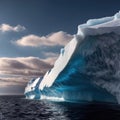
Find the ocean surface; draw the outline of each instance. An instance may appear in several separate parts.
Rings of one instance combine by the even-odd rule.
[[[88,102],[75,103],[69,102],[57,102],[42,100],[29,100],[24,98],[26,97],[22,96],[0,96],[0,120],[120,120],[120,105],[116,104],[108,103]]]

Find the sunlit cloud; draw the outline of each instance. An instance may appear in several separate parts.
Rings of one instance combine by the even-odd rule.
[[[70,41],[73,37],[74,36],[66,33],[67,32],[60,31],[58,32],[52,33],[45,36],[39,36],[32,34],[25,36],[15,41],[16,44],[20,46],[28,46],[32,47],[47,46],[52,46],[59,45],[63,46],[67,44],[69,40]]]
[[[3,74],[19,75],[34,76],[38,76],[42,75],[48,70],[52,67],[48,61],[47,63],[45,58],[45,60],[43,59],[41,59],[37,57],[23,57],[13,58],[9,58],[5,57],[7,58],[0,58],[0,72],[1,76]]]
[[[23,84],[27,83],[27,81],[31,78],[24,76],[20,76],[16,77],[18,76],[14,77],[10,76],[12,77],[0,77],[0,87],[4,86],[15,85],[25,85]]]
[[[0,31],[5,32],[14,31],[12,32],[17,32],[24,31],[26,28],[25,27],[20,25],[14,26],[12,26],[8,24],[1,24],[0,27]]]
[[[60,53],[56,52],[56,46],[59,50],[62,46],[63,48],[73,37],[73,36],[62,31],[60,31],[58,32],[49,34],[45,36],[41,36],[33,35],[33,34],[22,37],[22,38],[11,42],[19,46],[24,46],[24,47],[28,46],[31,47],[35,47],[35,49],[42,46],[46,48],[52,48],[52,51],[45,50],[41,51],[40,52],[42,56],[41,58],[37,57],[18,57],[14,58],[8,57],[1,57],[0,60],[0,87],[2,91],[0,93],[5,93],[7,94],[10,90],[10,93],[15,93],[13,92],[19,90],[17,91],[21,93],[25,92],[23,90],[26,85],[28,82],[30,80],[39,76],[43,76],[46,72],[52,68],[59,54]],[[24,30],[25,28],[21,26],[12,26],[5,24],[1,26],[0,27],[0,31],[5,32],[11,31],[18,32]],[[14,89],[10,86],[12,86],[16,89]],[[17,89],[19,88],[20,90]],[[18,92],[14,92],[16,93]]]
[[[8,93],[12,94],[16,93],[15,94],[23,93],[25,85],[26,85],[29,80],[35,78],[39,76],[43,76],[45,73],[47,71],[52,68],[53,64],[54,63],[56,59],[55,56],[54,57],[43,59],[41,59],[37,57],[22,57],[12,58],[4,57],[0,58],[0,87],[1,89],[0,94],[5,93],[3,94],[8,94]],[[16,91],[18,92],[14,92],[14,90]]]

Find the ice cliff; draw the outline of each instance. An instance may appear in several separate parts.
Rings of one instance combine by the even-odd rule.
[[[102,101],[120,103],[120,12],[119,12],[114,15],[115,16],[101,18],[99,19],[91,19],[89,20],[84,24],[78,26],[78,31],[76,35],[74,35],[74,38],[63,48],[65,49],[61,49],[61,53],[57,60],[56,61],[53,68],[50,70],[42,77],[29,81],[25,89],[25,94],[27,98],[36,99],[43,99],[41,98],[48,99],[53,98],[58,100],[58,98],[62,100],[75,101],[79,101],[83,100],[88,101]]]

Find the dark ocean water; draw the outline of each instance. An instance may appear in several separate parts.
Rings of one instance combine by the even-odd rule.
[[[24,96],[0,96],[0,120],[120,120],[120,105],[108,103],[87,102],[76,103],[64,102],[55,102],[36,100],[29,100],[24,98]]]

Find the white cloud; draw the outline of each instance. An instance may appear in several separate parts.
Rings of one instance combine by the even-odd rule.
[[[48,70],[52,67],[49,62],[47,62],[43,59],[42,59],[35,57],[22,57],[14,58],[10,58],[4,57],[6,58],[0,58],[0,72],[1,76],[3,74],[19,75],[32,76],[38,76],[42,75]]]
[[[55,65],[54,64],[59,55],[58,53],[48,52],[43,52],[43,53],[46,58],[47,59],[43,59],[44,61],[51,65]]]
[[[45,36],[39,36],[32,34],[25,36],[20,39],[19,39],[16,41],[14,42],[18,45],[23,46],[29,46],[33,47],[44,46],[42,45],[47,46],[52,46],[59,45],[63,46],[67,44],[73,37],[72,35],[65,33],[67,32],[60,31],[58,32],[54,32],[56,33],[49,34]]]
[[[55,57],[45,59],[41,59],[37,57],[21,57],[13,58],[3,57],[1,58],[0,59],[0,88],[3,87],[11,86],[12,85],[25,86],[29,80],[35,77],[41,76],[45,74],[46,72],[47,71],[51,69],[53,65],[53,64],[56,59]]]
[[[31,79],[28,77],[24,77],[26,76],[21,77],[23,76],[14,77],[10,76],[12,77],[7,78],[9,77],[3,77],[1,78],[0,76],[0,87],[4,86],[13,85],[24,85]]]
[[[0,31],[4,32],[15,31],[13,32],[18,32],[22,31],[26,29],[25,27],[20,25],[14,26],[12,26],[8,24],[1,24],[0,27]]]

